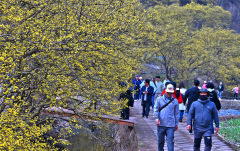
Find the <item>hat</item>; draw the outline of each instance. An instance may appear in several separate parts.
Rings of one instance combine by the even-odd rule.
[[[199,93],[209,93],[209,91],[207,89],[203,88],[199,90]]]
[[[140,81],[142,78],[143,77],[139,77]]]
[[[166,92],[170,93],[174,93],[174,88],[172,84],[168,84],[166,90]]]
[[[137,75],[134,77],[139,77],[139,75]]]

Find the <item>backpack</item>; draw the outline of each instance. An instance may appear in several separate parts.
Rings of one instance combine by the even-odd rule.
[[[180,96],[180,89],[176,89],[176,98],[178,99]]]
[[[213,99],[214,95],[213,92],[210,92],[209,97],[210,101],[212,101],[213,103]]]

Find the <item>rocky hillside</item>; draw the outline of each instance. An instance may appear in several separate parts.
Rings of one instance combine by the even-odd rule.
[[[240,32],[240,0],[216,0],[218,1],[218,5],[219,5],[224,9],[230,11],[232,14],[232,29],[236,30],[239,34]]]

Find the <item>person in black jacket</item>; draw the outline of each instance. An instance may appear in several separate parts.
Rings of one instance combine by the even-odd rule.
[[[133,99],[131,90],[128,89],[125,93],[120,94],[120,98],[119,99],[123,101],[127,100],[127,102],[126,106],[123,107],[121,111],[121,119],[128,120],[129,120],[130,110],[129,112],[129,107],[133,107],[133,105],[134,99]]]
[[[186,91],[183,101],[184,105],[186,105],[186,102],[188,98],[187,111],[188,113],[189,111],[189,110],[191,106],[191,105],[193,102],[198,100],[199,96],[199,89],[198,87],[200,83],[199,80],[194,80],[193,86],[194,84],[194,86]],[[189,133],[192,133],[192,122],[191,124],[191,130],[190,128]]]
[[[154,92],[154,88],[151,86],[150,85],[150,81],[151,80],[147,79],[145,81],[145,86],[143,86],[141,90],[142,98],[142,102],[141,104],[143,108],[142,116],[144,117],[145,115],[147,119],[149,114],[151,103],[152,105],[152,96]]]
[[[222,99],[222,94],[224,90],[224,86],[222,82],[221,81],[219,85],[218,86],[218,90],[217,88],[218,92],[218,95],[219,99]]]
[[[190,108],[190,107],[193,102],[198,100],[199,96],[199,89],[198,87],[200,83],[199,80],[194,80],[193,87],[187,90],[183,99],[184,106],[185,104],[186,106],[186,102],[188,98],[187,111],[188,112]]]
[[[212,82],[208,82],[207,85],[207,89],[209,92],[209,100],[214,103],[218,111],[220,111],[221,107],[221,104],[218,98],[217,94],[214,89],[214,84]],[[211,123],[211,129],[213,135],[214,133],[213,120]]]
[[[134,94],[134,100],[138,100],[139,99],[140,89],[140,84],[143,82],[139,79],[139,75],[136,75],[135,79],[132,81],[132,83],[134,86],[134,91],[135,89]]]
[[[221,107],[221,104],[218,98],[216,91],[214,89],[214,84],[212,82],[208,82],[207,85],[207,90],[208,90],[210,94],[209,97],[210,101],[212,101],[216,106],[218,111],[220,111]]]

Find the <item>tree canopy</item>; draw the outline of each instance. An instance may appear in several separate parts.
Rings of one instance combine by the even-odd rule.
[[[42,111],[46,110],[53,107],[60,107],[60,109],[66,109],[77,115],[81,115],[85,113],[89,115],[116,114],[120,108],[118,100],[119,93],[125,90],[119,88],[118,81],[127,81],[139,67],[139,63],[138,59],[142,54],[139,48],[135,47],[140,43],[141,31],[144,27],[143,16],[144,12],[141,8],[140,3],[136,0],[111,0],[107,1],[103,0],[35,0],[1,0],[0,13],[0,76],[3,92],[1,96],[2,101],[0,107],[0,149],[12,150],[17,149],[24,150],[43,149],[52,148],[43,140],[39,139],[45,132],[53,128],[56,117],[42,117]],[[76,99],[75,96],[80,96],[80,99]],[[5,123],[11,123],[8,127]],[[72,121],[77,122],[73,118]]]
[[[178,81],[196,78],[197,76],[206,75],[210,78],[219,79],[229,82],[233,80],[230,75],[238,74],[237,70],[238,68],[233,61],[229,61],[233,58],[238,57],[238,51],[240,46],[239,41],[239,35],[230,30],[229,30],[231,18],[231,14],[218,6],[208,5],[206,6],[193,3],[183,6],[175,4],[169,6],[160,4],[147,9],[147,19],[149,22],[149,33],[146,42],[149,51],[145,58],[146,62],[155,62],[164,67],[167,78],[173,78]],[[231,68],[235,68],[235,72],[230,74]],[[229,69],[227,73],[226,69]]]

